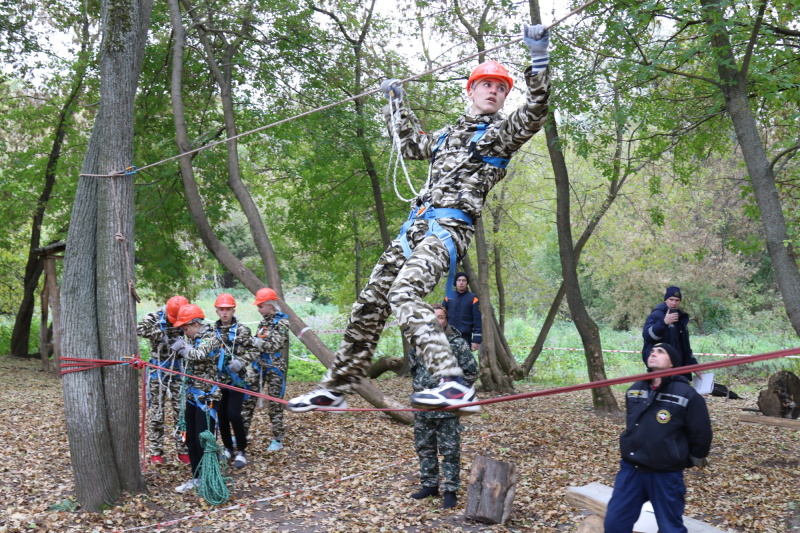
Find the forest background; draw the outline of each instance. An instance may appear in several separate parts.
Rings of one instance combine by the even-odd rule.
[[[117,360],[135,350],[131,286],[144,298],[139,316],[178,292],[203,305],[211,319],[214,294],[233,291],[250,317],[249,294],[267,283],[280,294],[295,335],[313,318],[315,329],[337,328],[379,253],[406,217],[407,200],[425,182],[426,162],[408,163],[409,179],[389,163],[392,152],[376,88],[382,79],[416,77],[403,86],[424,130],[433,131],[454,120],[465,108],[464,81],[475,64],[489,56],[507,65],[518,81],[530,60],[522,44],[493,48],[518,38],[522,21],[552,20],[572,6],[525,2],[399,1],[377,9],[375,2],[116,0],[17,2],[1,0],[0,164],[0,266],[1,353],[24,356],[35,350],[37,302],[43,266],[38,247],[67,239],[61,278],[63,354]],[[525,376],[564,384],[639,371],[640,324],[669,284],[683,287],[696,351],[755,353],[793,345],[800,330],[800,274],[796,260],[800,36],[794,1],[687,0],[620,2],[594,0],[589,8],[553,29],[551,114],[546,128],[516,155],[505,180],[490,193],[465,269],[471,270],[484,306],[495,305],[484,325],[505,335],[488,335],[481,356],[481,394],[506,393]],[[77,372],[63,378],[64,415],[77,501],[85,511],[97,511],[147,489],[134,446],[138,432],[138,378],[119,364],[99,371]],[[293,343],[293,378],[314,379],[320,371],[304,348],[329,364],[336,334],[322,342],[312,331]],[[592,415],[618,411],[620,391],[592,389]],[[797,369],[797,358],[720,374],[759,380],[779,366]],[[372,405],[400,406],[369,381],[357,391]],[[545,340],[584,352],[585,368],[575,352],[536,352]],[[380,355],[400,355],[396,329],[389,328]],[[393,393],[405,394],[403,379],[382,381]],[[507,103],[510,110],[522,100],[518,86]],[[631,352],[604,357],[601,347]],[[616,429],[602,448],[613,452]],[[132,173],[108,177],[132,164]],[[794,503],[779,508],[784,518]],[[442,286],[429,299],[442,298]]]
[[[640,347],[640,325],[669,284],[683,287],[696,351],[756,353],[797,344],[767,251],[758,207],[721,95],[710,90],[697,35],[670,33],[698,12],[692,1],[595,6],[554,29],[551,56],[552,102],[570,175],[571,225],[576,236],[594,221],[598,224],[579,257],[580,292],[592,317],[601,325],[605,348],[635,350]],[[521,22],[529,18],[528,3],[399,2],[382,9],[369,2],[250,2],[181,2],[187,29],[181,88],[192,149],[226,138],[225,103],[230,101],[240,133],[373,89],[386,77],[403,78],[518,37]],[[323,315],[318,329],[338,326],[380,251],[405,218],[411,193],[400,171],[390,166],[391,143],[382,118],[383,95],[375,94],[240,139],[236,152],[239,176],[258,207],[277,257],[286,300],[296,302],[299,316]],[[0,221],[0,353],[16,352],[10,337],[27,304],[29,328],[37,328],[34,294],[41,283],[41,266],[31,249],[66,238],[75,191],[98,101],[99,2],[2,2],[0,105],[4,122],[0,137]],[[556,196],[544,135],[537,135],[514,159],[507,178],[492,191],[483,218],[489,267],[484,273],[501,326],[521,363],[562,281],[556,218]],[[136,289],[146,300],[140,316],[176,292],[195,300],[223,291],[234,292],[246,306],[248,290],[208,252],[194,219],[176,161],[139,172],[135,178]],[[750,60],[752,107],[775,171],[791,246],[797,244],[798,110],[798,8],[790,1],[724,4],[731,33],[760,17],[768,40]],[[167,4],[155,4],[135,108],[135,162],[140,166],[178,154],[174,111],[170,104],[174,38]],[[268,277],[247,220],[230,185],[230,155],[220,146],[193,155],[192,167],[206,218],[223,245],[264,282]],[[425,129],[432,132],[455,119],[467,105],[462,85],[478,58],[405,84],[407,96]],[[519,78],[528,61],[524,46],[514,44],[491,53]],[[656,74],[636,59],[642,47],[661,51],[664,68]],[[651,40],[634,46],[615,42],[615,33],[634,26]],[[418,190],[425,180],[426,162],[409,162],[410,181]],[[540,367],[573,360],[580,381],[580,359],[564,354],[539,360]],[[571,6],[541,3],[542,12],[553,19]],[[557,318],[570,332],[571,311],[563,302]],[[25,352],[37,352],[36,333],[25,339]],[[506,109],[519,104],[522,92],[515,87]],[[564,334],[570,348],[580,348],[577,336]],[[676,61],[691,74],[670,75]],[[598,222],[593,218],[613,195],[613,201]],[[429,301],[442,299],[442,283]],[[395,356],[400,350],[392,345],[382,353]],[[736,46],[750,35],[733,35]]]

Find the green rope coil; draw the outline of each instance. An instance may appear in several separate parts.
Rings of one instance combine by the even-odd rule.
[[[204,453],[195,475],[201,481],[199,485],[195,487],[195,491],[211,505],[220,505],[230,500],[230,490],[234,484],[231,478],[223,476],[220,467],[219,453],[221,449],[213,433],[204,430],[199,436],[200,443]]]

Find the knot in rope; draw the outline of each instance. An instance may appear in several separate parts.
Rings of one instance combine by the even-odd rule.
[[[199,435],[199,440],[204,453],[198,469],[200,475],[195,474],[201,481],[199,485],[196,489],[197,493],[207,501],[210,505],[219,505],[228,501],[230,497],[230,489],[229,485],[232,486],[232,482],[231,478],[223,476],[220,467],[219,453],[221,449],[215,438],[214,434],[206,430]]]
[[[139,354],[128,356],[123,356],[123,360],[130,366],[135,369],[140,370],[145,368],[147,364],[144,360],[142,360]]]

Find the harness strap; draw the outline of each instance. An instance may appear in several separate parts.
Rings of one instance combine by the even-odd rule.
[[[186,389],[187,401],[209,414],[216,422],[218,419],[216,409],[212,408],[200,399],[203,396],[209,396],[214,394],[219,387],[215,384],[209,393],[207,393],[195,387],[189,387]]]
[[[406,258],[410,257],[412,251],[407,236],[408,229],[418,220],[428,220],[428,230],[425,236],[434,235],[440,239],[448,251],[450,262],[446,291],[448,297],[454,296],[453,284],[455,277],[457,258],[457,252],[451,234],[436,221],[440,219],[451,218],[473,225],[471,217],[459,209],[451,208],[432,208],[427,204],[419,210],[412,209],[408,218],[401,228],[398,238]]]
[[[282,357],[280,351],[276,354],[266,352],[259,355],[264,364],[262,366],[261,361],[255,361],[251,364],[259,373],[263,377],[268,373],[272,372],[273,373],[280,377],[282,386],[280,395],[281,399],[284,395],[286,387],[286,382],[285,373],[273,363],[273,356],[276,358]]]
[[[487,164],[503,169],[507,168],[510,162],[510,158],[503,158],[495,156],[484,156],[476,152],[477,144],[486,132],[488,128],[489,124],[484,122],[477,124],[475,133],[470,141],[468,152],[472,160],[481,161]],[[450,133],[450,129],[440,135],[435,146],[432,149],[432,153],[430,162],[431,166],[435,160],[437,151],[445,141]]]
[[[478,123],[476,131],[471,140],[468,152],[470,155],[471,159],[483,162],[499,168],[504,169],[508,166],[510,159],[493,156],[484,156],[476,152],[477,143],[483,136],[488,128],[488,123]]]

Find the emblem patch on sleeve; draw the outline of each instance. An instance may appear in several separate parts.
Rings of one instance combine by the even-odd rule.
[[[668,423],[671,419],[671,415],[669,411],[661,409],[656,415],[656,419],[657,417],[658,422],[663,424]]]

